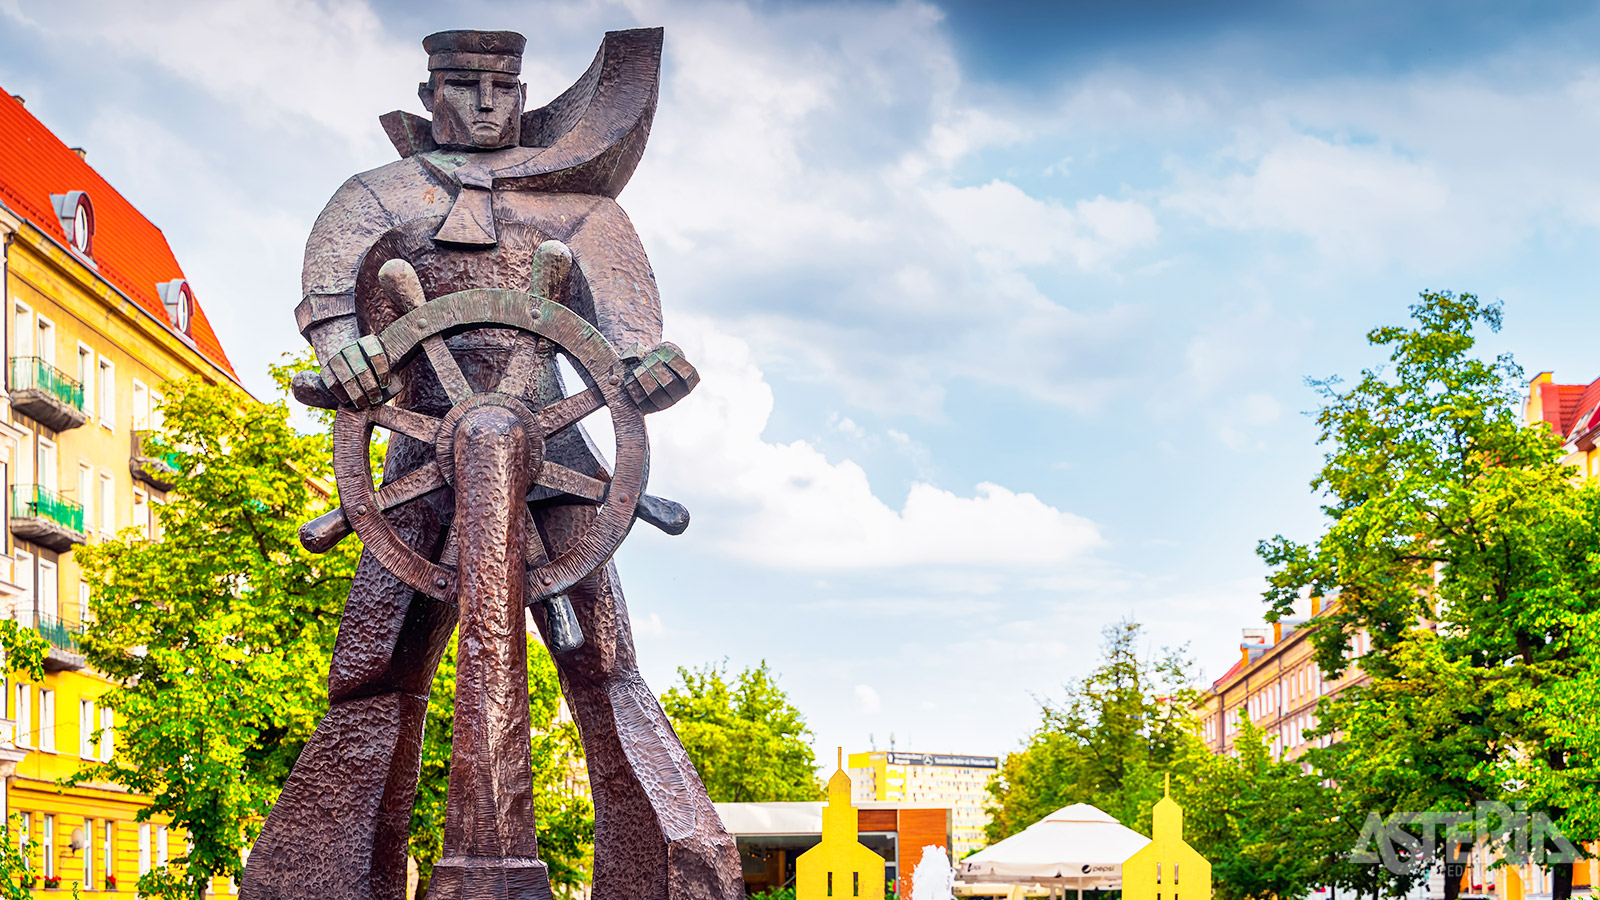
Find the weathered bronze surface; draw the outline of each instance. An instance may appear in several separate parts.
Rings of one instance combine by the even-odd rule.
[[[638,672],[626,607],[610,558],[637,517],[676,535],[689,524],[683,506],[644,494],[649,464],[644,415],[670,406],[694,388],[699,376],[676,348],[661,341],[659,300],[649,260],[616,200],[643,152],[656,104],[662,31],[641,29],[608,33],[589,71],[548,106],[523,114],[522,37],[511,32],[444,32],[425,39],[430,75],[419,92],[433,119],[395,111],[380,120],[403,159],[346,181],[319,217],[308,241],[297,321],[323,366],[294,382],[301,402],[335,410],[334,458],[341,508],[303,526],[302,542],[320,552],[356,531],[365,545],[329,671],[330,710],[304,750],[252,851],[240,891],[245,900],[400,900],[404,893],[407,837],[429,686],[450,633],[460,624],[456,716],[444,851],[428,893],[436,900],[529,900],[551,896],[531,806],[525,631],[528,609],[553,655],[584,744],[596,809],[595,899],[742,898],[738,856],[673,729]],[[617,438],[608,458],[591,443],[580,420],[605,410]],[[382,486],[374,486],[367,442],[380,426],[391,433]],[[563,355],[584,382],[568,390],[555,363]]]

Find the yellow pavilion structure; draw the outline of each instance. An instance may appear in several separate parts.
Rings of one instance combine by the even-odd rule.
[[[858,812],[852,802],[852,781],[844,770],[841,750],[838,768],[828,783],[820,843],[799,856],[796,861],[796,900],[825,900],[829,898],[863,898],[867,900],[884,900],[886,887],[884,858],[858,840]]]
[[[1183,840],[1183,810],[1170,796],[1170,778],[1169,774],[1164,797],[1154,806],[1151,842],[1128,858],[1122,865],[1122,887],[1124,900],[1210,900],[1212,893],[1211,865],[1202,855]]]

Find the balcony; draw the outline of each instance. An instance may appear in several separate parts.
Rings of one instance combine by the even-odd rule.
[[[40,357],[12,357],[11,361],[10,388],[12,406],[17,411],[34,419],[46,427],[56,431],[65,431],[82,425],[89,419],[83,408],[84,400],[83,385]]]
[[[170,452],[162,453],[158,452],[151,439],[156,432],[142,430],[132,432],[132,445],[129,464],[131,473],[134,478],[162,491],[170,491],[174,485],[177,472],[175,464],[176,454]]]
[[[36,485],[14,485],[11,490],[10,527],[14,536],[59,552],[69,550],[73,546],[85,542],[83,506]]]
[[[44,663],[45,670],[51,672],[80,670],[86,666],[86,660],[81,650],[79,638],[84,632],[83,625],[65,622],[56,617],[18,610],[17,620],[24,627],[30,627],[46,640],[50,648]]]

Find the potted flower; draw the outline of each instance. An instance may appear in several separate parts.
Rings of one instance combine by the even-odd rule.
[[[44,887],[48,890],[54,890],[59,888],[61,881],[61,876],[46,876],[44,879]]]
[[[24,873],[20,878],[20,884],[24,889],[31,890],[36,887],[38,878],[30,873]]]
[[[113,891],[117,890],[117,877],[113,874],[107,874],[105,878],[105,886],[106,890]]]

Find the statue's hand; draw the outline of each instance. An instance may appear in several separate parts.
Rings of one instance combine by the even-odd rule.
[[[384,400],[390,374],[389,359],[377,336],[367,335],[348,345],[328,358],[322,369],[323,382],[340,401],[361,408],[376,405]]]
[[[670,407],[689,393],[700,382],[699,374],[683,355],[680,349],[672,343],[662,343],[650,350],[638,345],[625,354],[623,360],[628,369],[625,378],[625,386],[635,403],[646,413],[659,411]]]

